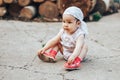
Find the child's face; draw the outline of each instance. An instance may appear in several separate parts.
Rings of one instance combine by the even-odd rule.
[[[79,22],[76,18],[75,20],[75,16],[74,18],[73,16],[68,14],[64,14],[63,17],[63,22],[62,20],[63,25],[63,29],[69,34],[71,34],[75,32],[76,30],[80,25],[80,20]]]

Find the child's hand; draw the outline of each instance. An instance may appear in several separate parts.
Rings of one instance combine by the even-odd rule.
[[[72,56],[71,55],[68,59],[68,64],[74,63],[73,62],[75,58]]]
[[[43,54],[45,51],[45,49],[43,48],[39,50],[38,49],[38,54]]]

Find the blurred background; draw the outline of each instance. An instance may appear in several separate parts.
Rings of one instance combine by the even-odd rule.
[[[38,21],[51,22],[57,22],[62,20],[62,14],[65,9],[70,6],[76,6],[82,9],[83,12],[85,17],[84,18],[85,21],[99,21],[102,17],[110,14],[117,13],[120,8],[120,0],[0,0],[0,19],[4,20],[13,20],[30,21],[35,21],[40,22]]]

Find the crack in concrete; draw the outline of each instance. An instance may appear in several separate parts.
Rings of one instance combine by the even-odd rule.
[[[91,38],[89,39],[87,39],[98,44],[103,47],[104,47],[104,44],[100,43],[99,42],[99,41]]]
[[[29,65],[22,66],[24,67],[19,67],[8,65],[0,65],[0,67],[5,67],[3,68],[12,70],[16,69],[25,70],[34,72],[35,73],[50,74],[51,76],[51,74],[55,75],[54,74],[63,76],[65,74],[63,73],[50,73],[38,71],[28,69],[30,68],[29,67],[25,67]]]
[[[0,80],[3,80],[5,77],[3,75]]]
[[[61,78],[64,80],[65,80],[65,74],[61,73],[57,74],[63,77]]]
[[[32,37],[35,41],[36,39],[36,37],[32,36],[34,35],[28,34],[30,33],[26,31],[28,30],[24,30],[23,32],[30,37]]]
[[[57,75],[62,76],[62,79],[65,80],[67,80],[65,78],[65,74],[67,73],[49,73],[37,71],[34,71],[34,73],[38,73],[50,75],[52,74],[53,75]]]
[[[8,68],[11,70],[18,69],[29,70],[27,68],[23,66],[24,67],[19,67],[8,65],[0,65],[0,67],[4,67],[5,69]]]
[[[31,62],[30,64],[27,64],[23,66],[19,67],[8,65],[0,65],[0,67],[4,67],[6,69],[15,70],[16,69],[29,71],[34,73],[39,74],[39,73],[45,75],[57,75],[62,77],[62,80],[74,80],[76,79],[71,79],[65,78],[65,74],[66,74],[70,71],[66,71],[66,73],[53,73],[43,72],[36,70],[30,70],[29,68],[35,60],[37,56],[35,56]],[[106,57],[96,58],[94,59],[99,59],[112,58],[120,57],[120,55],[115,55],[117,56],[110,56]],[[6,76],[2,76],[0,80],[4,80],[4,77]]]
[[[29,67],[33,66],[33,64],[36,58],[37,58],[37,54],[36,56],[34,56],[33,60],[25,65],[23,66],[25,67]]]
[[[111,51],[120,51],[120,49],[118,48],[112,48],[112,49],[105,47],[105,45],[104,44],[99,42],[98,40],[95,40],[91,38],[89,39],[88,40],[98,44],[99,45],[110,50]]]
[[[74,79],[63,79],[66,80],[76,80]]]
[[[22,67],[17,67],[9,65],[0,65],[0,67],[9,68],[10,68],[10,70],[18,69],[22,70],[31,71],[31,72],[39,74],[39,73],[45,75],[57,75],[62,76],[62,79],[65,80],[75,80],[73,79],[65,79],[65,74],[69,72],[63,73],[51,73],[38,71],[33,70],[29,70],[28,67],[25,67],[29,65],[26,65]],[[3,80],[4,79],[4,75],[3,78],[2,76],[0,80]]]
[[[8,23],[12,25],[15,29],[15,31],[20,31],[16,26],[14,23],[15,22],[11,22],[7,21]]]
[[[46,39],[48,35],[49,34],[47,34],[42,38],[41,37],[38,41],[38,38],[29,33],[31,32],[30,31],[24,30],[23,32],[30,37],[37,41],[42,43],[42,41],[43,43],[45,39],[46,41]],[[46,30],[46,34],[47,33],[48,33],[48,30]],[[34,33],[33,32],[33,34],[34,34]]]
[[[100,57],[95,57],[96,60],[100,59],[104,59],[109,58],[107,59],[112,58],[116,58],[120,57],[120,55],[114,55],[116,56],[112,56]]]

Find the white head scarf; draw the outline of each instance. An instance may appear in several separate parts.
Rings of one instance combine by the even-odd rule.
[[[84,17],[82,12],[81,9],[75,6],[70,6],[72,7],[69,7],[64,11],[63,16],[65,14],[69,14],[73,16],[79,20],[80,20],[81,24],[81,29],[86,33],[84,34],[88,34],[88,31],[87,24],[83,21]]]

